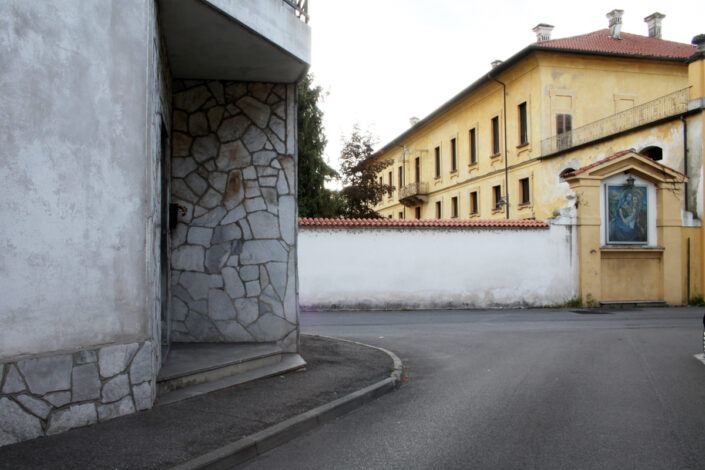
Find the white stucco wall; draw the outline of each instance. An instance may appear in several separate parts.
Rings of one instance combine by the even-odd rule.
[[[703,146],[703,114],[697,114],[687,117],[688,149],[688,166],[687,173],[689,177],[688,185],[689,211],[693,213],[696,218],[701,219],[705,216],[705,210],[703,206],[703,165],[705,148]]]
[[[550,229],[523,229],[433,228],[334,229],[299,227],[299,258],[300,304],[302,308],[401,308],[535,306],[561,304],[577,295],[574,247],[574,227],[567,225],[552,225]]]
[[[0,88],[2,96],[0,119],[0,316],[0,361],[16,356],[85,347],[92,345],[148,337],[146,239],[147,185],[146,101],[149,52],[151,46],[149,22],[150,3],[145,0],[67,0],[51,2],[7,0],[0,2]]]

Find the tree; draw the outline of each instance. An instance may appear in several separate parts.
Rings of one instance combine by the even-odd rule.
[[[383,195],[392,191],[394,187],[378,180],[378,174],[392,164],[392,160],[382,161],[372,158],[375,139],[373,135],[369,132],[362,133],[358,125],[355,125],[349,140],[345,140],[341,155],[341,171],[343,175],[343,187],[341,194],[345,202],[343,210],[343,216],[351,218],[376,218],[380,216],[372,207],[382,200]]]
[[[298,110],[297,114],[298,134],[298,208],[300,217],[337,217],[340,212],[340,198],[332,191],[325,188],[324,184],[327,178],[338,177],[338,173],[325,162],[323,155],[327,142],[323,130],[323,113],[317,105],[323,94],[321,87],[313,85],[313,78],[309,73],[298,86]]]

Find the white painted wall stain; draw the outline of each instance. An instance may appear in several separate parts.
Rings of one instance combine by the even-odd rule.
[[[703,207],[703,165],[705,149],[703,145],[703,118],[702,113],[687,117],[688,147],[688,166],[689,210],[694,213],[695,218],[702,219],[705,214]]]
[[[299,258],[300,304],[303,308],[357,308],[368,307],[381,308],[482,307],[530,305],[535,306],[561,304],[576,296],[577,288],[571,226],[552,225],[550,229],[516,230],[494,229],[332,229],[301,227],[299,231]]]

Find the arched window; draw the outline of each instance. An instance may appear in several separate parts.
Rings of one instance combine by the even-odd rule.
[[[576,170],[574,169],[569,167],[561,171],[559,175],[560,179],[560,181],[564,181],[565,177],[565,175],[574,171]]]
[[[642,149],[640,153],[650,158],[655,161],[660,161],[663,157],[663,152],[661,147],[655,146],[650,146]]]

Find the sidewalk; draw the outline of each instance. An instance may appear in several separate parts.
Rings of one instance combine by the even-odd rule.
[[[40,468],[48,469],[104,468],[109,469],[140,469],[167,468],[182,464],[187,468],[197,468],[215,455],[238,453],[240,457],[254,455],[318,424],[346,412],[393,387],[399,378],[389,380],[394,364],[392,358],[383,351],[348,342],[302,335],[300,352],[309,365],[303,370],[246,384],[120,418],[107,422],[72,430],[59,435],[40,438],[0,448],[0,469]],[[337,400],[333,405],[316,409]]]

